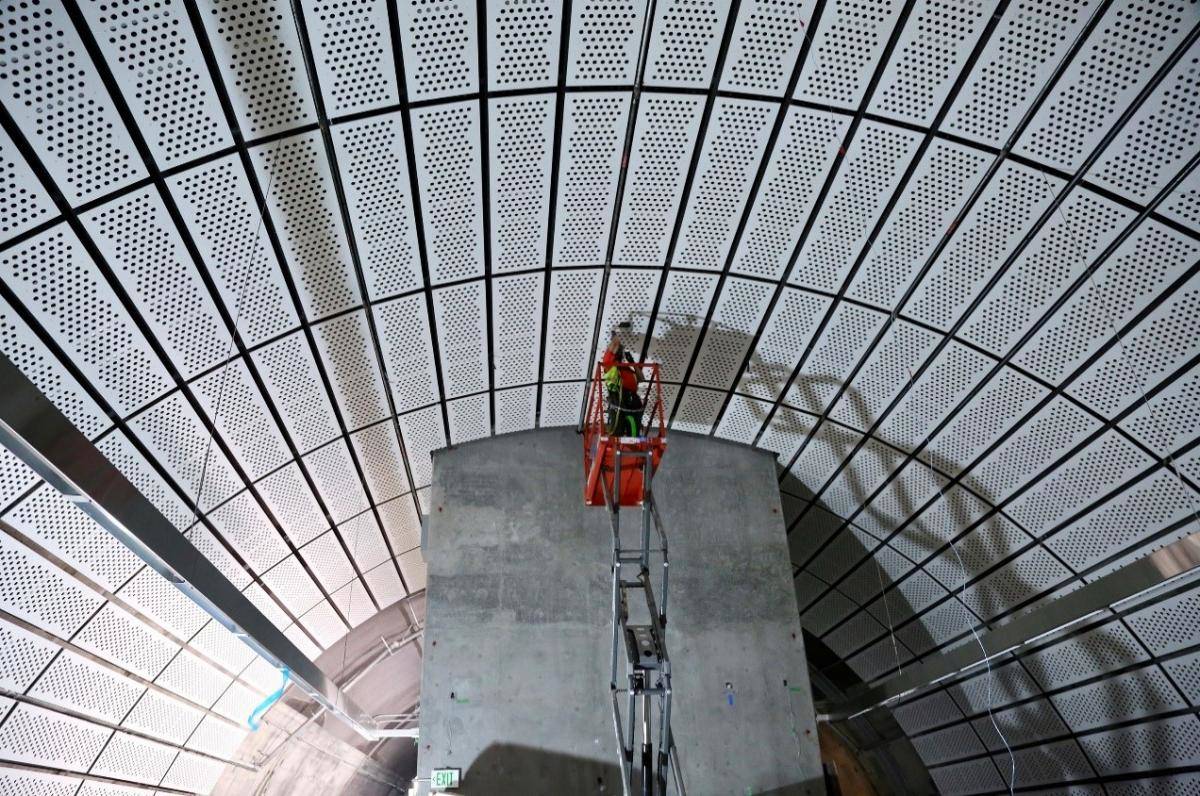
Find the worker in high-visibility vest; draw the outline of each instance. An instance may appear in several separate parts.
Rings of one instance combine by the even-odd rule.
[[[644,406],[638,392],[640,369],[634,364],[632,356],[624,350],[615,333],[607,347],[601,360],[602,374],[607,393],[608,407],[606,433],[622,436],[636,437],[641,435],[641,418]]]

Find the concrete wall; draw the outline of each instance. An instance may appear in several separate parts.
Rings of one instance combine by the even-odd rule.
[[[427,778],[432,767],[460,767],[464,774],[464,794],[612,794],[620,792],[609,700],[610,538],[606,511],[583,506],[581,440],[570,429],[551,429],[487,439],[436,454],[429,533],[425,551],[429,580],[418,778]],[[677,433],[672,439],[654,488],[670,541],[672,578],[668,636],[676,692],[673,724],[689,795],[822,793],[816,732],[772,456],[741,446]],[[638,514],[622,514],[631,527]]]

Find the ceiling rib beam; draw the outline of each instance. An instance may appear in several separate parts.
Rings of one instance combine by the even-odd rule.
[[[374,719],[341,690],[161,514],[37,388],[9,359],[0,353],[0,382],[7,386],[0,394],[0,442],[75,506],[88,515],[192,601],[277,669],[287,669],[298,687],[365,738],[373,738]]]
[[[495,374],[494,343],[492,221],[491,215],[492,199],[491,183],[490,116],[488,82],[488,0],[476,0],[477,43],[477,63],[479,94],[478,105],[479,121],[480,175],[482,238],[484,271],[483,280],[485,297],[484,306],[485,320],[488,415],[489,421],[489,434],[494,435],[496,426],[495,401]],[[448,446],[458,441],[448,435],[446,439]]]
[[[573,5],[572,0],[562,0],[561,23],[555,92],[555,114],[551,145],[552,149],[550,183],[548,201],[546,249],[543,274],[540,335],[538,354],[538,376],[535,398],[534,427],[541,427],[545,377],[546,349],[551,293],[559,185],[561,174],[560,166],[566,95],[567,89],[566,85],[569,55],[571,22]]]
[[[424,297],[440,407],[444,437],[448,442],[451,438],[446,401],[446,392],[432,292],[427,243],[422,210],[422,186],[417,166],[411,115],[411,109],[416,106],[410,101],[403,55],[399,12],[396,4],[405,0],[386,0],[387,12],[396,76],[408,176],[419,262],[422,276],[422,286],[413,292],[421,292]],[[461,101],[462,97],[451,97],[444,101]]]
[[[262,229],[270,245],[290,300],[297,315],[299,326],[315,366],[340,436],[345,442],[349,457],[375,515],[379,519],[360,458],[351,440],[350,430],[341,410],[324,360],[316,343],[310,320],[306,316],[295,280],[266,199],[266,195],[250,156],[250,148],[294,135],[303,133],[299,130],[291,130],[251,142],[246,141],[237,118],[228,89],[225,84],[198,7],[195,3],[185,3],[193,33],[201,44],[200,48],[226,124],[235,143],[235,148],[256,206],[260,208]],[[302,459],[296,459],[310,489],[321,504],[331,523],[331,530],[338,530],[330,512],[325,509],[322,497]],[[374,604],[379,604],[364,579],[360,578]],[[393,564],[407,593],[408,589],[398,565]],[[318,130],[318,125],[305,125],[304,133]],[[346,546],[340,533],[336,538],[345,552]],[[381,523],[380,530],[388,543],[386,532]],[[357,563],[351,555],[350,560],[358,573]],[[284,336],[292,334],[296,330],[289,330]],[[331,601],[334,610],[342,614]],[[391,393],[385,382],[385,391]],[[401,447],[402,458],[405,450]]]
[[[114,593],[87,577],[37,541],[22,533],[0,519],[0,531],[31,551],[62,572],[103,597],[107,601],[97,608],[93,616],[101,611],[107,603],[111,603],[168,640],[201,660],[219,674],[230,679],[230,684],[241,683],[256,692],[265,694],[262,690],[190,643],[190,639],[181,637],[128,603],[120,594]],[[68,650],[140,685],[183,702],[231,726],[241,726],[207,707],[124,668],[114,661],[75,645],[75,637],[86,627],[86,623],[69,639],[65,640],[0,608],[0,619],[48,640],[59,648],[54,657],[64,650]],[[170,665],[169,661],[162,669]]]
[[[626,122],[609,231],[590,348],[585,354],[584,380],[592,379],[592,360],[598,347],[603,313],[620,220],[639,108],[657,5],[656,0],[645,0],[646,4],[641,37]],[[587,406],[587,389],[581,398],[577,431],[582,432]],[[731,0],[735,6],[741,0]]]
[[[369,301],[370,297],[335,148],[302,5],[298,0],[292,0],[291,7],[309,86],[338,207],[371,344],[373,358],[379,369],[384,395],[414,508],[420,516],[420,508],[406,446],[399,425],[396,408],[376,322]],[[410,590],[397,561],[397,555],[378,509],[378,504],[353,445],[347,439],[348,447],[391,561],[406,593]],[[355,571],[378,611],[379,605],[347,548],[346,552],[355,567]],[[346,548],[345,541],[339,536],[339,542]]]

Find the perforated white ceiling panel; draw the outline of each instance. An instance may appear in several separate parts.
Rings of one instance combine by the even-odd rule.
[[[1198,528],[1200,461],[1200,10],[1189,0],[777,0],[555,0],[325,3],[314,0],[163,0],[114,6],[94,0],[31,0],[0,7],[0,347],[165,515],[297,644],[314,656],[380,609],[425,586],[418,536],[435,449],[488,435],[578,422],[592,358],[617,326],[627,347],[661,363],[672,427],[763,447],[778,455],[803,624],[867,681],[950,645]],[[7,453],[0,450],[0,761],[0,791],[77,793],[86,774],[172,792],[207,792],[238,747],[245,712],[272,686],[251,654]],[[997,667],[992,725],[983,681],[950,684],[896,711],[944,793],[1003,791],[1015,765],[1018,788],[1122,779],[1121,793],[1173,793],[1200,786],[1200,645],[1191,593],[1182,590]]]

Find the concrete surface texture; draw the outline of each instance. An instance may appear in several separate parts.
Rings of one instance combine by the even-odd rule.
[[[418,769],[419,792],[426,793],[432,767],[457,767],[463,771],[462,794],[620,794],[609,694],[611,539],[606,511],[582,505],[582,440],[569,429],[548,429],[482,440],[435,454],[432,508],[425,554],[429,569]],[[675,434],[655,483],[655,494],[670,541],[672,574],[667,638],[674,669],[675,703],[673,725],[688,794],[823,794],[817,737],[772,456],[760,451],[707,438]],[[632,532],[638,512],[622,512],[623,531]]]

